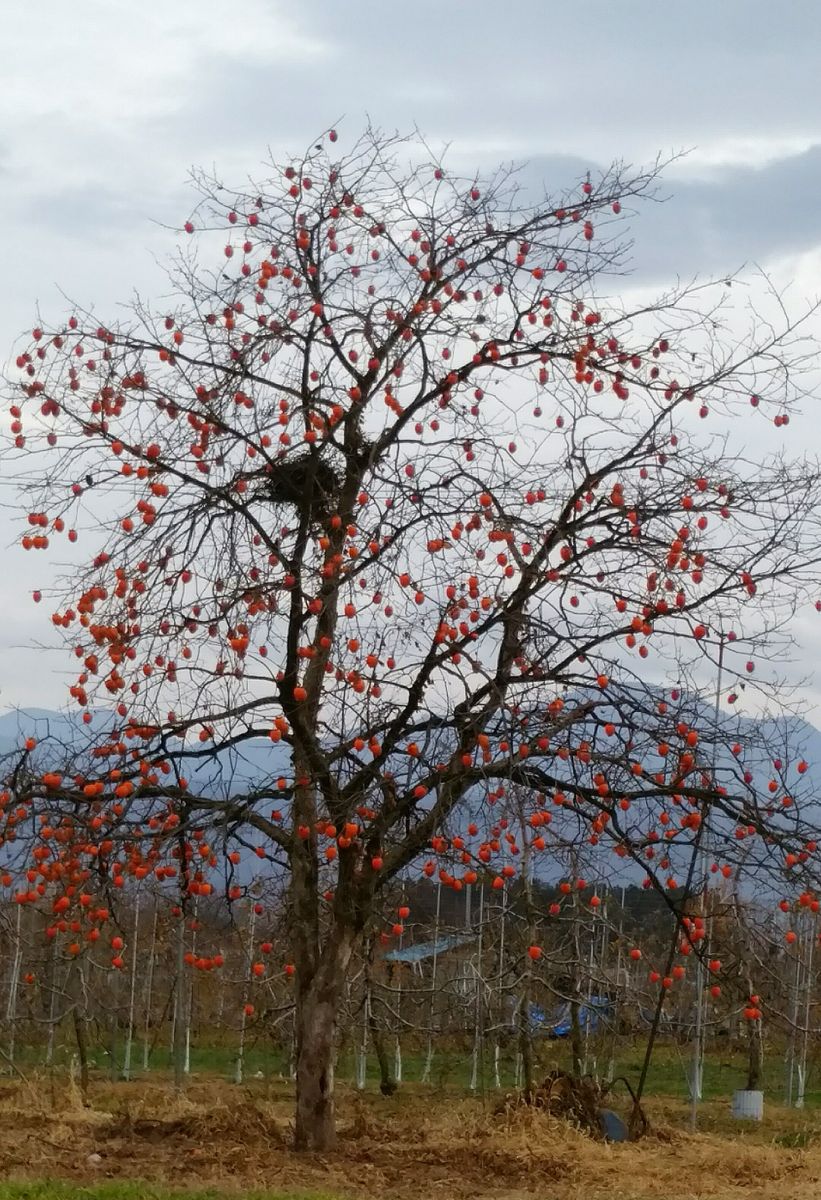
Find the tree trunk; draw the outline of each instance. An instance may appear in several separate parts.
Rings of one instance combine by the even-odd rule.
[[[532,1098],[535,1090],[535,1067],[533,1049],[533,1041],[530,1028],[530,1012],[529,989],[526,990],[522,998],[520,1013],[519,1048],[522,1064],[522,1090],[525,1097],[529,1102]]]
[[[392,1096],[397,1090],[397,1083],[385,1045],[383,1035],[371,1005],[369,1006],[368,1017],[372,1041],[375,1049],[380,1072],[380,1091],[385,1096]]]
[[[325,1152],[333,1148],[336,1140],[334,1085],[335,1041],[340,1004],[353,942],[353,931],[336,929],[330,933],[313,977],[297,983],[296,1018],[297,1040],[295,1145],[297,1150]]]
[[[761,1032],[761,1024],[759,1020],[749,1022],[748,1068],[746,1086],[746,1090],[759,1090],[763,1069],[763,1046]]]
[[[579,1001],[575,996],[570,1002],[570,1033],[572,1060],[572,1073],[577,1078],[581,1078],[583,1069],[583,1056]]]
[[[73,1021],[78,1054],[80,1073],[80,1090],[84,1102],[88,1102],[89,1080],[89,1073],[87,1049],[83,1020],[76,1005],[73,1009]]]
[[[73,981],[70,968],[66,986],[68,993],[73,996],[72,1015],[77,1048],[80,1073],[80,1085],[81,1093],[84,1103],[88,1103],[89,1083],[89,1071],[87,1045],[85,1029],[84,992],[82,969],[78,970]]]
[[[397,1083],[385,1044],[385,1040],[374,1010],[373,1001],[373,980],[372,976],[373,954],[373,937],[368,937],[365,953],[365,983],[366,987],[365,1010],[367,1022],[376,1054],[380,1072],[380,1091],[385,1096],[391,1096],[397,1091]]]

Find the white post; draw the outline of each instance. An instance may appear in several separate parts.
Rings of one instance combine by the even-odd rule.
[[[506,909],[507,889],[505,884],[502,890],[502,907],[497,987],[497,1007],[498,1015],[496,1024],[493,1063],[494,1075],[494,1086],[497,1090],[501,1087],[500,1064],[501,1052],[500,1039],[500,1024],[504,1017],[503,1006],[503,984],[506,922]]]
[[[792,989],[791,1030],[788,1051],[788,1058],[785,1102],[788,1107],[792,1106],[797,1070],[796,1049],[800,1002],[799,997],[801,978],[800,942],[796,947],[796,956]]]
[[[396,965],[395,977],[397,981],[396,998],[396,1005],[397,1023],[394,1052],[394,1078],[397,1085],[402,1083],[403,1068],[401,1042],[402,1016],[402,964],[401,959]],[[404,929],[399,939],[399,949],[403,949],[404,941]],[[401,895],[403,906],[406,900],[404,882]]]
[[[252,899],[249,921],[248,936],[249,940],[246,957],[246,965],[242,1004],[239,1046],[235,1063],[234,1081],[238,1086],[243,1080],[244,1052],[247,1021],[246,1006],[249,1001],[253,959],[253,950],[256,920],[255,903]]]
[[[151,1008],[155,963],[156,945],[158,918],[158,908],[155,896],[152,931],[146,983],[143,1051],[143,1070],[147,1071],[149,1066],[150,1046]]]
[[[185,1001],[184,997],[185,937],[185,908],[182,891],[180,895],[179,915],[176,919],[175,940],[175,975],[172,1038],[175,1091],[182,1093],[184,1082],[184,1019]]]
[[[798,1072],[798,1091],[796,1099],[796,1108],[803,1108],[805,1101],[805,1092],[807,1072],[807,1064],[812,995],[812,973],[815,932],[809,912],[805,924],[807,928],[807,942],[808,946],[805,979],[804,1015],[801,1050]]]
[[[6,1017],[10,1025],[8,1059],[10,1068],[14,1067],[16,1031],[16,1014],[22,954],[21,933],[22,905],[18,903],[17,907],[14,940],[14,954],[10,978]]]
[[[704,951],[699,948],[697,955],[695,988],[696,987],[695,1029],[690,1082],[690,1130],[696,1132],[698,1119],[698,1106],[702,1098],[702,1092],[705,1038],[705,1000],[706,980],[704,962]],[[706,826],[703,833],[699,832],[695,835],[701,838],[698,873],[701,911],[705,914],[705,896],[708,884],[707,862],[707,843],[708,831]],[[724,636],[722,630],[719,634],[719,645],[714,710],[716,738],[718,732],[724,656]],[[717,760],[717,753],[714,741],[712,760],[713,787]]]
[[[584,1012],[585,1016],[584,1027],[584,1054],[582,1068],[582,1076],[588,1075],[590,1029],[592,1014],[590,1002],[595,961],[595,947],[597,930],[596,925],[596,912],[593,911],[591,917],[591,926],[590,947],[588,961],[588,973]],[[598,886],[594,881],[594,891],[598,893]]]
[[[394,1066],[395,1083],[402,1084],[403,1068],[401,1045],[399,1036],[397,1035],[395,1043]]]
[[[191,1033],[191,1029],[193,1014],[195,972],[193,968],[190,973],[190,985],[188,991],[185,1013],[186,1018],[184,1071],[185,1075],[190,1075]],[[198,894],[195,898],[192,922],[193,926],[191,945],[191,953],[196,954],[199,898]]]
[[[483,924],[484,881],[480,886],[479,909],[479,930],[477,952],[477,964],[475,972],[476,994],[475,1018],[470,1091],[475,1092],[478,1086],[480,1057],[482,1038],[482,985],[483,981],[482,972]]]
[[[131,971],[127,1033],[124,1054],[122,1077],[127,1082],[131,1077],[131,1063],[133,1042],[134,1038],[137,959],[140,905],[141,896],[139,889],[136,893],[131,952]]]
[[[433,1049],[433,1027],[438,958],[438,949],[441,903],[441,877],[437,882],[436,907],[434,933],[434,944],[431,977],[430,1000],[428,1016],[428,1022],[429,1026],[426,1059],[421,1081],[423,1083],[429,1082],[432,1067]]]
[[[360,1052],[357,1061],[357,1071],[356,1086],[358,1091],[363,1091],[366,1085],[367,1071],[368,1037],[371,1008],[370,985],[368,982],[364,1001],[363,1010],[362,1037]]]
[[[623,930],[625,895],[625,884],[621,885],[621,900],[618,933],[616,970],[615,977],[616,985],[613,1009],[613,1028],[610,1040],[610,1052],[608,1064],[606,1071],[605,1082],[611,1083],[615,1077],[616,1041],[620,1015],[620,994],[622,985],[623,963]]]
[[[47,1038],[46,1063],[47,1068],[51,1068],[53,1064],[56,1029],[55,1025],[58,966],[56,959],[56,942],[52,940],[49,953],[51,964],[50,974],[51,986],[51,993],[49,1003],[49,1026]]]

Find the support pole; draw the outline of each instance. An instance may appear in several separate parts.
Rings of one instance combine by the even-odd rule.
[[[131,972],[127,1031],[123,1062],[122,1078],[127,1082],[131,1077],[131,1062],[134,1037],[136,988],[140,903],[141,899],[139,889],[136,894],[131,951]]]
[[[494,1075],[493,1080],[495,1089],[501,1088],[500,1061],[501,1057],[500,1034],[501,1023],[504,1015],[503,1010],[504,997],[503,990],[506,918],[507,887],[503,885],[502,894],[502,908],[499,951],[497,991],[497,1016],[494,1047],[493,1064]]]
[[[805,969],[804,990],[804,1003],[803,1024],[800,1056],[798,1068],[798,1091],[796,1099],[796,1108],[804,1108],[807,1071],[807,1066],[812,997],[812,972],[815,936],[814,923],[809,912],[806,917],[807,933],[807,960]]]
[[[151,1012],[153,985],[155,966],[158,914],[157,900],[155,896],[151,941],[147,967],[143,1040],[143,1060],[142,1065],[144,1071],[148,1071],[151,1046],[150,1034],[151,1030]]]
[[[422,1083],[428,1083],[430,1079],[433,1055],[433,1025],[438,963],[438,949],[441,907],[441,878],[437,882],[435,921],[434,932],[434,944],[431,973],[430,998],[428,1016],[428,1038],[425,1064],[421,1080]]]
[[[6,1017],[10,1027],[9,1036],[8,1059],[9,1068],[13,1070],[15,1065],[17,1006],[22,955],[21,932],[22,910],[22,904],[17,904],[14,939],[14,953],[10,978]]]
[[[253,952],[256,923],[255,903],[252,898],[248,929],[248,945],[245,957],[245,968],[239,1043],[235,1062],[234,1081],[238,1086],[243,1082],[244,1058],[247,1021],[246,1007],[249,1002],[251,980],[252,976]]]
[[[695,1133],[698,1123],[698,1107],[702,1098],[705,1039],[705,1003],[706,977],[704,963],[704,951],[697,952],[696,979],[695,1032],[691,1067],[690,1090],[690,1130]],[[701,914],[705,914],[705,900],[708,883],[707,859],[709,850],[709,840],[706,829],[699,852],[699,889]],[[723,678],[724,652],[724,636],[723,631],[719,633],[719,645],[714,709],[715,735],[717,740],[720,714],[720,702]],[[716,740],[714,740],[712,759],[712,782],[714,787],[717,761]]]
[[[482,961],[484,918],[484,881],[480,884],[479,899],[479,927],[477,953],[477,963],[475,974],[476,993],[475,998],[475,1015],[470,1090],[475,1093],[479,1082],[482,1045],[483,1041],[482,998],[483,986]]]

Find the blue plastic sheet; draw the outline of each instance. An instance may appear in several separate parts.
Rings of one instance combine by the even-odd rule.
[[[405,948],[393,950],[384,955],[385,961],[403,962],[410,963],[423,961],[460,946],[469,944],[477,940],[475,935],[469,934],[449,935],[443,936],[431,942],[414,944]]]
[[[529,1007],[529,1013],[531,1032],[554,1038],[563,1038],[569,1036],[572,1028],[570,1002],[558,1006],[549,1015],[539,1006],[533,1003]],[[591,996],[579,1004],[579,1024],[582,1032],[595,1032],[601,1023],[606,1023],[613,1015],[613,1004],[609,998],[601,996]]]

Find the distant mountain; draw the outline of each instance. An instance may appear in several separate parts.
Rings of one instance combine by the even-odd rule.
[[[769,797],[768,782],[780,773],[772,760],[784,762],[787,787],[800,787],[804,818],[818,816],[817,824],[821,835],[821,804],[815,798],[821,795],[821,731],[800,718],[759,720],[722,715],[721,722],[727,737],[716,758],[719,771],[738,766],[729,748],[737,737],[752,749],[745,749],[744,767],[752,776],[752,786],[760,798]],[[95,711],[90,724],[83,724],[81,714],[27,708],[0,714],[0,759],[21,749],[29,736],[38,740],[34,756],[45,770],[68,766],[67,758],[78,755],[80,760],[112,723],[114,714]],[[226,749],[197,763],[187,762],[184,771],[194,790],[216,797],[240,795],[249,788],[290,775],[290,756],[286,746],[262,738],[250,740],[239,749]],[[641,880],[641,868],[617,863],[613,857],[596,868],[609,872],[617,867],[621,878]],[[548,881],[567,869],[565,864],[557,864],[552,855],[539,866],[539,877]],[[462,821],[463,825],[479,807],[478,789],[465,798]],[[799,776],[795,767],[802,758],[809,764],[805,773]],[[660,758],[653,764],[652,755],[644,761],[650,771],[661,765]],[[396,763],[397,769],[406,770],[408,760],[404,755]],[[693,720],[700,705],[697,700],[690,708]],[[808,807],[806,797],[814,798]]]
[[[795,766],[802,758],[809,765],[801,783],[804,793],[809,789],[821,795],[821,732],[807,721],[796,717],[760,720],[723,714],[720,718],[724,733],[718,755],[719,769],[734,762],[729,748],[737,738],[745,744],[745,764],[754,775],[754,786],[765,788],[774,769],[773,762],[781,760],[791,777],[795,776]],[[46,767],[57,768],[60,753],[81,754],[94,746],[103,732],[118,721],[114,714],[99,710],[93,713],[91,723],[85,725],[80,714],[35,708],[8,711],[0,715],[0,758],[21,749],[27,738],[34,737],[39,744],[35,755]],[[200,767],[192,766],[185,771],[192,780],[230,786],[235,790],[287,772],[289,757],[287,747],[273,743],[267,738],[257,738],[204,759]],[[702,706],[697,701],[690,711],[693,720]],[[607,719],[607,710],[600,710],[601,719]],[[615,710],[612,719],[619,720]]]
[[[0,716],[0,758],[21,750],[28,738],[34,738],[38,744],[32,756],[45,769],[59,769],[70,754],[84,763],[84,753],[92,749],[104,732],[119,721],[114,714],[98,710],[93,713],[90,724],[84,724],[81,714],[32,708],[10,711]],[[191,782],[210,789],[213,793],[237,791],[268,778],[286,774],[289,758],[287,747],[274,744],[268,738],[252,739],[239,749],[230,749],[203,760],[200,766],[193,762],[186,765],[186,774]]]

